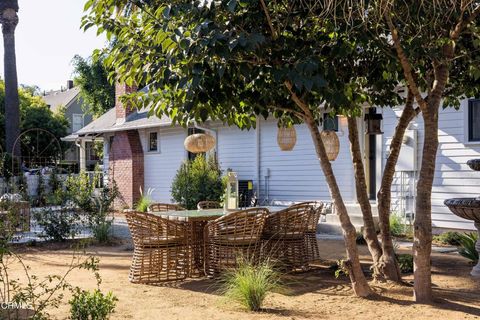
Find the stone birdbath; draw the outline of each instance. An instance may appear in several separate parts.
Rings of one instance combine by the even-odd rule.
[[[465,219],[474,221],[474,224],[477,229],[480,238],[480,196],[476,198],[458,198],[448,199],[443,202],[455,215]],[[475,160],[470,160],[466,163],[472,170],[476,171],[480,171],[480,159],[473,159]],[[480,260],[477,265],[471,270],[471,275],[476,277],[480,277]],[[476,249],[480,254],[480,239],[476,243]]]

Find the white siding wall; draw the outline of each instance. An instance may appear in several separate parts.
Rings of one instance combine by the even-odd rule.
[[[238,173],[238,180],[253,180],[255,191],[257,186],[256,161],[256,133],[254,129],[248,130],[241,130],[235,127],[217,127],[217,141],[218,149],[217,154],[220,166],[224,172],[229,168]]]
[[[444,200],[453,197],[477,197],[480,193],[480,172],[473,172],[465,163],[471,159],[480,157],[480,143],[474,144],[466,142],[468,138],[466,134],[467,100],[464,100],[459,111],[452,108],[446,108],[440,112],[439,121],[439,149],[437,154],[436,169],[432,195],[432,222],[434,227],[446,228],[473,229],[473,223],[460,218],[451,213],[447,207],[443,204]],[[418,145],[417,158],[419,170],[422,156],[421,152],[423,144],[424,133],[423,128],[423,122],[420,115],[415,121],[412,127],[418,128]],[[395,119],[392,111],[386,111],[384,117],[385,139],[388,139],[393,134]],[[400,186],[399,179],[395,179],[394,184],[395,190],[399,190]]]
[[[158,129],[158,138],[159,152],[150,152],[146,151],[146,131],[140,131],[140,134],[144,148],[144,155],[145,175],[144,179],[145,190],[153,189],[152,197],[154,201],[172,203],[171,192],[171,185],[178,169],[185,158],[186,154],[183,143],[186,136],[186,131],[182,128],[164,128]]]
[[[289,152],[281,151],[276,141],[277,129],[276,121],[261,121],[260,155],[261,171],[260,177],[261,187],[261,199],[267,198],[266,180],[268,179],[268,199],[280,201],[296,201],[320,199],[325,200],[331,200],[329,190],[319,163],[308,128],[304,125],[295,126],[297,133],[297,143],[293,150]],[[337,160],[331,163],[345,201],[351,203],[354,199],[354,192],[352,180],[353,170],[349,148],[347,127],[346,122],[339,119],[340,129],[339,135],[340,143],[340,152]],[[271,176],[266,178],[268,168]]]

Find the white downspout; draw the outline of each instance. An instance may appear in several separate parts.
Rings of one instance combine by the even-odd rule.
[[[255,131],[256,139],[256,185],[257,199],[261,198],[260,197],[260,177],[261,173],[260,160],[261,162],[260,155],[260,142],[261,128],[260,121],[257,117],[256,122],[256,129]]]

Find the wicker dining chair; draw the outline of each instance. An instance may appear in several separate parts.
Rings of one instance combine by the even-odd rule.
[[[239,259],[243,258],[249,260],[254,261],[258,260],[261,246],[261,236],[266,218],[269,213],[268,209],[264,208],[252,208],[231,213],[209,222],[205,228],[205,242],[207,255],[205,268],[208,275],[214,276],[227,269],[235,267]]]
[[[320,255],[319,250],[318,243],[316,238],[317,228],[323,208],[323,202],[315,202],[310,204],[313,210],[311,210],[309,216],[307,229],[304,237],[306,250],[307,260],[308,262],[312,262],[320,259]]]
[[[159,217],[150,213],[131,212],[126,214],[127,221],[133,240],[134,250],[132,262],[129,275],[129,280],[133,283],[138,283],[153,284],[167,281],[182,280],[188,276],[189,261],[188,228],[186,223],[167,219]]]
[[[149,211],[152,212],[157,212],[176,211],[180,211],[185,210],[183,207],[177,204],[159,203],[154,203],[149,206]]]
[[[221,208],[221,204],[219,202],[215,201],[205,200],[207,201],[201,201],[197,204],[197,208],[198,210],[215,209]]]
[[[311,218],[314,209],[311,205],[306,204],[302,205],[295,205],[272,214],[267,217],[262,237],[264,244],[262,250],[262,254],[264,259],[268,258],[276,260],[283,268],[287,269],[306,268],[308,264],[307,249],[305,242],[305,236],[309,226]]]

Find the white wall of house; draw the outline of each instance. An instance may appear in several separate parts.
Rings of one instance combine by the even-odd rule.
[[[293,150],[288,152],[281,151],[277,143],[277,123],[273,121],[261,121],[260,148],[260,181],[261,199],[281,201],[299,201],[319,199],[324,200],[330,200],[330,194],[318,160],[309,130],[304,124],[295,126],[297,134],[297,142]],[[346,202],[350,202],[355,199],[352,181],[353,170],[348,143],[348,132],[346,122],[339,118],[340,129],[338,133],[340,141],[340,150],[338,158],[332,164],[343,197]]]
[[[297,143],[293,151],[287,152],[281,151],[277,144],[277,123],[273,120],[260,120],[257,129],[242,131],[235,127],[211,126],[217,133],[217,154],[222,170],[232,169],[237,172],[240,180],[253,180],[255,190],[259,192],[260,201],[298,201],[318,199],[330,200],[330,194],[318,161],[308,129],[303,125],[296,126],[297,134]],[[468,143],[466,121],[467,114],[466,99],[458,111],[451,108],[440,111],[439,138],[440,143],[432,197],[432,215],[434,227],[468,229],[473,229],[473,224],[455,216],[442,204],[445,199],[453,197],[477,197],[480,193],[480,172],[473,172],[466,164],[467,160],[480,157],[480,143]],[[178,127],[164,127],[160,128],[139,130],[144,148],[145,180],[145,189],[152,188],[154,201],[171,202],[171,185],[178,168],[187,155],[183,143],[186,136],[186,129]],[[355,203],[355,194],[354,177],[348,138],[348,130],[346,120],[340,117],[339,124],[340,154],[332,164],[342,195],[347,203]],[[396,125],[396,117],[400,115],[401,110],[385,108],[383,112],[383,136],[378,136],[381,142],[379,162],[383,168],[388,152],[388,147]],[[397,171],[393,186],[392,211],[400,212],[403,206],[407,212],[413,210],[414,198],[401,202],[401,174]],[[417,130],[416,159],[420,170],[423,130],[421,117],[417,117],[409,129]],[[402,186],[407,194],[415,195],[415,178],[419,171],[405,173],[408,182]],[[157,131],[159,150],[155,152],[148,152],[147,147],[148,134],[153,130]],[[108,152],[106,152],[105,166],[108,169]],[[400,161],[410,161],[408,157]]]
[[[461,229],[473,229],[473,223],[460,218],[453,214],[443,203],[445,199],[457,197],[477,197],[480,193],[480,172],[473,171],[465,164],[468,160],[480,157],[480,142],[472,143],[468,141],[467,100],[463,100],[460,109],[448,108],[441,110],[439,118],[439,150],[437,154],[436,168],[432,196],[432,222],[434,227]],[[395,112],[390,109],[384,109],[384,139],[385,143],[384,158],[395,126]],[[410,128],[418,130],[417,157],[418,171],[420,168],[422,156],[421,152],[423,144],[424,131],[422,117],[418,116]],[[393,210],[398,209],[400,205],[400,191],[401,187],[400,174],[397,172],[393,187]],[[410,189],[414,186],[412,176],[410,182]],[[400,110],[396,113],[400,116]]]
[[[229,169],[238,173],[238,180],[253,180],[255,188],[257,184],[256,163],[256,129],[246,130],[241,130],[235,127],[221,127],[216,127],[217,135],[217,144],[218,148],[217,153],[219,163],[221,168],[224,172]]]
[[[144,171],[145,169],[144,182],[145,190],[153,189],[152,197],[155,201],[164,202],[172,202],[171,193],[171,185],[176,173],[186,156],[186,152],[183,145],[186,135],[186,130],[180,127],[171,128],[171,127],[153,128],[152,129],[140,130],[140,135],[144,149]],[[147,138],[150,131],[158,131],[158,151],[147,151]]]

